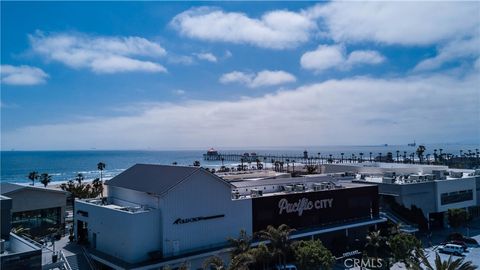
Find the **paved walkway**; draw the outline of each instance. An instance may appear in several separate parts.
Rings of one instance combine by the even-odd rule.
[[[62,250],[68,262],[73,270],[92,270],[83,252],[82,247],[73,242],[69,242],[68,235],[63,237],[59,240],[55,242],[55,251],[58,251]],[[42,256],[42,264],[51,263],[52,261],[53,246],[49,243],[47,249],[43,249]]]

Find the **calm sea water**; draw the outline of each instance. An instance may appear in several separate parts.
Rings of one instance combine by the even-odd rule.
[[[211,161],[203,161],[203,154],[207,151],[100,151],[1,151],[1,182],[29,183],[27,176],[30,171],[46,172],[53,176],[53,181],[66,181],[74,178],[76,174],[81,173],[89,180],[100,176],[97,167],[97,162],[105,162],[104,179],[110,178],[118,174],[127,168],[137,163],[162,164],[171,164],[176,161],[179,165],[192,165],[195,160],[199,160],[204,167],[221,167],[221,162]],[[285,148],[245,149],[239,150],[219,149],[219,153],[234,153],[255,152],[259,154],[288,155],[302,156],[304,149],[308,151],[310,156],[316,156],[320,152],[322,156],[332,155],[337,156],[344,152],[346,158],[353,153],[357,155],[361,152],[365,153],[363,158],[368,158],[370,151],[374,156],[381,152],[384,156],[388,151],[394,153],[398,150],[402,153],[406,151],[411,154],[417,148],[404,145],[390,145],[388,146],[335,146],[313,147],[293,147]],[[425,154],[433,153],[433,149],[442,148],[444,153],[450,153],[458,155],[460,150],[466,152],[480,147],[476,145],[454,144],[444,144],[442,145],[426,145],[427,150]],[[235,162],[225,162],[225,165],[235,166]]]

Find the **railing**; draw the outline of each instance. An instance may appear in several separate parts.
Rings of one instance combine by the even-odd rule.
[[[64,268],[67,270],[72,270],[72,269],[67,259],[66,258],[66,257],[62,250],[60,250],[59,255],[60,260],[64,262]]]
[[[89,253],[88,252],[84,246],[81,246],[81,248],[83,255],[85,258],[91,270],[92,269],[94,270],[97,269],[95,264],[92,260]]]

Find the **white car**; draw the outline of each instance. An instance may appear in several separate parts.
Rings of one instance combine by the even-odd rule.
[[[440,248],[440,252],[447,253],[459,256],[463,255],[464,249],[462,246],[454,244],[447,244]]]

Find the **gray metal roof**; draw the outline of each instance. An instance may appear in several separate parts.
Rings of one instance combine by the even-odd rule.
[[[135,190],[138,191],[159,194],[163,194],[187,178],[203,169],[196,167],[177,166],[167,165],[139,164],[136,164],[118,175],[114,177],[110,180],[106,181],[107,185],[112,186]]]
[[[234,186],[238,188],[251,187],[269,185],[281,185],[296,184],[306,182],[310,183],[314,182],[335,181],[337,180],[331,176],[325,175],[320,176],[310,177],[299,177],[285,178],[265,179],[251,180],[235,181],[229,182]]]
[[[26,189],[31,190],[42,192],[51,192],[62,193],[67,194],[68,192],[59,189],[47,188],[36,186],[23,185],[5,182],[0,184],[0,192],[2,195],[6,195],[22,190]]]
[[[28,187],[16,184],[10,183],[5,182],[0,184],[0,190],[1,194],[6,194],[19,190],[26,188]]]

